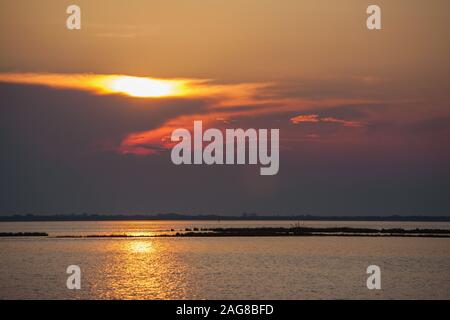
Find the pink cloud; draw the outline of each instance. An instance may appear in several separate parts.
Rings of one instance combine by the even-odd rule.
[[[335,118],[331,117],[324,117],[326,118],[321,118],[320,121],[324,122],[335,123],[340,124],[346,127],[362,127],[366,125],[364,122],[354,121],[349,121]]]
[[[366,125],[366,123],[357,121],[351,121],[339,119],[332,117],[319,117],[319,116],[315,114],[312,114],[308,115],[301,115],[291,118],[290,120],[293,124],[308,123],[320,123],[318,122],[327,123],[334,123],[339,124],[346,127],[362,127]]]
[[[314,114],[310,114],[312,115],[301,115],[291,118],[290,121],[294,124],[298,124],[304,122],[313,122],[315,123],[320,121],[319,118],[319,116]]]

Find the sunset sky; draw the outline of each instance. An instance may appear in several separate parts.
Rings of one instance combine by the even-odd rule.
[[[132,0],[60,1],[0,0],[0,147],[0,214],[143,213],[240,214],[247,211],[266,215],[287,214],[338,215],[450,215],[450,44],[448,40],[450,1],[397,0],[393,1],[333,0]],[[280,172],[274,176],[259,176],[259,166],[174,166],[170,159],[170,134],[176,127],[192,130],[193,120],[202,120],[205,127],[226,128],[280,128]],[[382,8],[382,30],[370,31],[366,28],[366,6],[375,3]],[[66,27],[66,7],[71,4],[80,5],[82,14],[82,29],[69,31]]]

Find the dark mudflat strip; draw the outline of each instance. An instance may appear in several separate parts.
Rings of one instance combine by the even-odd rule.
[[[356,233],[365,234],[450,234],[450,230],[442,229],[408,229],[410,230],[399,228],[382,229],[366,228],[342,227],[331,227],[319,228],[295,226],[290,228],[282,227],[241,228],[216,228],[202,229],[199,231],[205,231],[228,234],[237,233],[241,234],[250,233],[259,233],[263,234],[266,233],[274,234],[274,233],[299,235],[311,233],[343,233],[352,234]],[[192,231],[188,229],[185,231]]]
[[[171,237],[296,237],[319,236],[334,236],[357,237],[419,237],[442,238],[450,238],[450,230],[436,229],[414,229],[410,230],[400,229],[384,229],[352,228],[347,227],[337,228],[320,228],[298,227],[293,227],[289,228],[206,228],[200,229],[196,228],[179,231],[175,233],[147,235],[129,235],[125,234],[95,235],[56,236],[56,238],[138,238]]]
[[[236,233],[231,234],[217,233],[196,233],[192,232],[190,233],[176,234],[175,237],[410,237],[433,238],[450,238],[450,235],[446,234],[368,234],[346,233],[316,233],[294,234],[287,234],[253,233],[240,234]]]
[[[0,232],[0,237],[47,237],[48,235],[47,233],[41,232],[14,232],[16,233],[8,232],[2,232],[1,234]]]
[[[271,228],[268,227],[264,228],[209,228],[197,229],[199,228],[187,229],[175,233],[140,235],[115,234],[81,235],[68,235],[56,236],[53,238],[143,238],[166,237],[300,237],[323,236],[364,237],[418,237],[441,238],[450,238],[450,230],[438,229],[416,229],[408,230],[396,228],[397,229],[379,229],[343,227],[339,228],[309,228],[311,227]],[[49,233],[41,232],[18,232],[14,233],[8,232],[2,232],[0,237],[47,237]]]
[[[334,236],[383,237],[381,236],[398,237],[450,237],[450,230],[436,229],[419,229],[407,230],[398,228],[394,229],[380,229],[358,228],[343,227],[333,228],[320,228],[298,227],[294,227],[290,228],[219,228],[203,229],[199,232],[188,230],[183,233],[178,233],[174,236],[183,237],[231,237],[236,236],[243,237],[266,236]]]

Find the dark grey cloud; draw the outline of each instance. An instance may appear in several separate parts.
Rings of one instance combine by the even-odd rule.
[[[153,156],[122,155],[112,150],[127,134],[156,128],[169,119],[186,114],[201,114],[208,101],[168,99],[160,100],[132,99],[119,96],[99,96],[77,91],[57,90],[41,87],[0,84],[0,145],[2,152],[0,163],[0,214],[29,213],[151,213],[162,212],[236,214],[243,212],[257,212],[261,214],[324,214],[329,215],[364,214],[450,214],[450,177],[447,152],[439,153],[428,145],[414,145],[415,136],[408,135],[400,144],[389,144],[389,131],[376,131],[328,126],[317,133],[323,136],[357,137],[349,142],[345,140],[321,139],[315,142],[300,139],[305,135],[316,132],[314,127],[295,126],[289,123],[291,113],[265,114],[243,118],[228,125],[243,127],[281,127],[282,150],[279,175],[271,177],[259,176],[259,166],[173,166],[167,150]],[[332,110],[322,110],[324,116],[363,119],[367,112],[354,106],[343,106]],[[423,122],[424,129],[437,125],[433,122]],[[290,141],[293,131],[299,138],[297,142]]]

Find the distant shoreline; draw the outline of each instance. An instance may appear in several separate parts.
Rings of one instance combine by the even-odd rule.
[[[20,215],[0,216],[0,222],[47,222],[70,221],[165,221],[202,221],[294,221],[351,221],[410,222],[450,222],[450,216],[402,216],[398,215],[384,216],[314,216],[310,215],[274,216],[263,216],[252,214],[244,214],[237,216],[207,215],[158,214],[152,215],[110,215],[88,214],[58,215]]]

